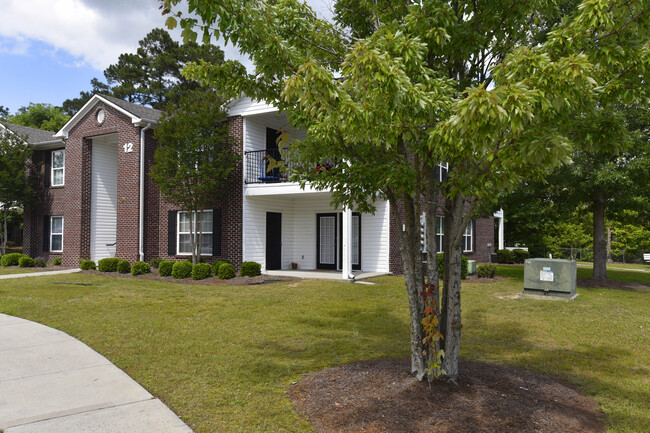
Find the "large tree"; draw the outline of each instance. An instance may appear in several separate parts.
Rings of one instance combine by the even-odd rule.
[[[604,47],[617,49],[621,41],[607,38],[648,17],[644,6],[621,1],[613,10],[599,1],[584,3],[578,12],[550,33],[547,27],[558,15],[554,2],[530,1],[507,3],[496,1],[340,1],[335,4],[335,24],[320,20],[310,8],[298,0],[268,1],[234,0],[226,1],[188,0],[189,9],[202,19],[180,18],[185,36],[214,34],[234,43],[255,63],[255,73],[248,75],[242,65],[231,60],[215,66],[204,62],[186,69],[188,76],[221,85],[235,96],[242,92],[284,108],[296,124],[308,128],[308,139],[291,146],[292,157],[304,168],[326,156],[338,158],[339,164],[327,172],[304,170],[296,175],[301,182],[310,181],[313,188],[332,190],[333,203],[373,212],[375,199],[388,199],[394,211],[397,227],[405,227],[398,235],[411,315],[411,347],[412,369],[419,377],[440,373],[440,365],[451,379],[457,376],[461,324],[460,307],[461,237],[479,203],[491,200],[498,190],[510,188],[526,176],[540,174],[566,160],[571,146],[562,127],[570,114],[592,103],[597,84],[592,77],[595,67],[588,55]],[[429,258],[435,254],[435,217],[440,210],[445,217],[443,290],[440,294],[435,260],[430,259],[424,276],[420,264],[420,212],[425,211]],[[644,46],[635,39],[633,49],[642,63],[648,61]],[[450,164],[443,183],[437,169],[440,160]],[[162,0],[164,14],[181,0]],[[589,45],[595,34],[599,35],[599,46]],[[171,16],[167,24],[172,27],[178,22]],[[647,38],[645,26],[637,37]]]
[[[190,239],[193,263],[198,263],[201,255],[203,210],[212,207],[227,194],[227,187],[232,180],[231,175],[236,168],[241,156],[234,151],[233,142],[224,108],[224,100],[213,91],[196,91],[183,94],[177,105],[169,103],[155,132],[158,145],[154,155],[154,163],[149,174],[157,185],[165,199],[181,208],[188,215]]]
[[[31,103],[27,106],[20,107],[15,114],[8,117],[9,122],[20,125],[48,131],[57,131],[71,118],[60,108],[47,103]]]
[[[30,165],[32,152],[27,143],[26,137],[22,137],[6,129],[0,128],[0,245],[0,255],[6,254],[7,237],[8,233],[7,226],[10,214],[16,207],[21,207],[33,197],[33,185],[34,175]]]
[[[194,80],[189,80],[180,73],[183,67],[190,62],[206,61],[215,64],[220,64],[223,60],[223,52],[219,47],[211,45],[202,45],[192,42],[180,44],[172,38],[166,30],[157,28],[152,30],[139,42],[139,46],[135,53],[125,53],[120,55],[117,63],[108,66],[104,72],[107,84],[96,78],[91,79],[92,91],[81,91],[79,97],[64,101],[63,108],[68,114],[73,115],[96,93],[108,94],[131,102],[163,109],[168,102],[177,103],[182,92],[199,89],[200,84]]]

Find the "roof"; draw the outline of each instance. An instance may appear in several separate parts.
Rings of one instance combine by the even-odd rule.
[[[96,94],[99,96],[111,102],[132,114],[140,118],[156,121],[157,122],[161,116],[163,112],[160,110],[133,103],[117,98],[110,96],[102,94]]]
[[[113,97],[101,94],[95,94],[55,135],[55,137],[63,138],[67,138],[71,129],[100,101],[113,108],[130,118],[133,124],[139,126],[144,126],[148,124],[156,125],[162,114],[162,111],[129,102]]]
[[[53,132],[29,127],[24,126],[2,121],[0,124],[5,128],[11,131],[17,135],[27,137],[27,143],[31,145],[59,143],[62,141],[55,137]]]

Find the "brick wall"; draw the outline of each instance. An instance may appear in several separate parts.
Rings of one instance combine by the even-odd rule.
[[[474,234],[474,251],[470,253],[462,253],[471,260],[475,260],[480,263],[486,263],[490,261],[489,253],[487,243],[491,244],[490,250],[494,253],[494,218],[490,217],[483,219],[477,219]],[[400,249],[399,250],[398,230],[402,230],[401,223],[398,227],[394,221],[394,217],[392,213],[390,216],[390,242],[389,265],[389,271],[397,275],[403,274],[403,270]],[[404,221],[404,205],[399,201],[397,208],[391,207],[389,212],[398,212],[400,216],[400,221]]]

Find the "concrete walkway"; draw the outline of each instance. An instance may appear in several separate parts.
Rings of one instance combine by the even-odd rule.
[[[40,432],[57,433],[80,432],[88,433],[123,432],[191,433],[191,429],[186,425],[167,407],[105,358],[81,342],[60,331],[29,321],[0,313],[0,428],[6,433],[32,433]]]
[[[26,273],[14,274],[0,275],[0,279],[10,279],[28,277],[32,277],[52,275],[67,274],[81,272],[81,268],[76,268],[74,269],[70,269],[55,271],[46,271],[38,272],[40,271]]]

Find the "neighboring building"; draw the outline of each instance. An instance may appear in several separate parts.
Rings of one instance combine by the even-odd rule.
[[[98,259],[115,256],[132,261],[156,258],[181,259],[189,256],[187,214],[164,200],[148,175],[156,145],[153,133],[162,112],[107,96],[95,95],[49,142],[33,143],[35,161],[40,162],[43,181],[39,202],[25,209],[24,252],[33,257],[53,258],[62,256],[64,265],[76,265],[79,258]],[[401,269],[395,226],[390,216],[391,209],[387,202],[380,202],[374,215],[357,213],[352,210],[331,208],[331,193],[307,189],[303,190],[295,183],[287,182],[280,172],[266,170],[268,156],[280,158],[276,139],[278,130],[285,130],[293,138],[304,138],[304,131],[293,129],[285,116],[272,106],[243,97],[229,105],[229,122],[243,160],[230,185],[227,197],[204,213],[205,261],[228,259],[238,266],[244,261],[258,261],[264,270],[289,269],[294,262],[300,269],[324,269],[341,270],[345,279],[353,270],[400,273]],[[494,220],[490,218],[473,222],[464,238],[465,254],[480,261],[489,261],[488,244],[494,244]]]

